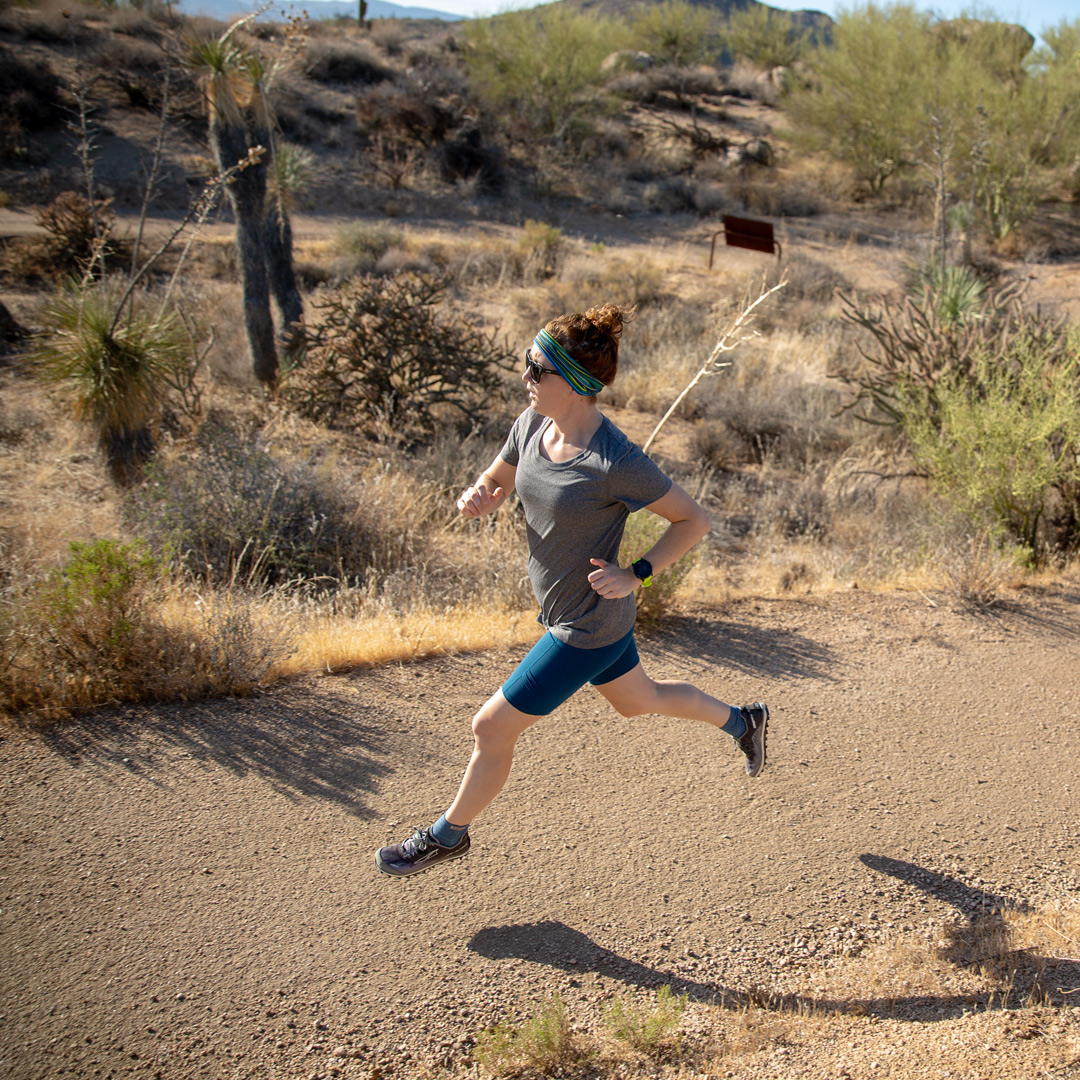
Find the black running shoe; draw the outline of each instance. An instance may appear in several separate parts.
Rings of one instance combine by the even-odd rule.
[[[768,706],[761,702],[755,702],[753,705],[740,707],[741,714],[746,724],[746,730],[743,736],[734,740],[737,746],[746,757],[745,767],[748,776],[752,778],[760,774],[766,764],[766,738],[769,713]]]
[[[405,876],[423,871],[439,863],[465,856],[469,850],[471,841],[468,834],[453,848],[442,847],[431,835],[429,828],[416,828],[411,837],[401,843],[381,848],[375,854],[375,861],[379,870],[386,874],[394,876]]]

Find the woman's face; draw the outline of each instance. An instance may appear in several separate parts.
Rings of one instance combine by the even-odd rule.
[[[571,387],[536,348],[530,347],[526,354],[528,362],[521,377],[528,391],[530,404],[534,410],[545,416],[551,416],[563,410],[576,395]],[[534,370],[539,377],[534,379]]]

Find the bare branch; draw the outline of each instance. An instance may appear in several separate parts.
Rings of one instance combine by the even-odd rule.
[[[647,453],[661,430],[685,398],[703,378],[731,365],[729,361],[720,362],[722,356],[756,335],[747,331],[756,314],[756,309],[768,298],[787,284],[787,279],[784,275],[776,285],[765,291],[763,282],[762,291],[754,301],[745,306],[722,334],[708,357],[687,385],[680,393],[661,419],[644,445],[643,450]]]

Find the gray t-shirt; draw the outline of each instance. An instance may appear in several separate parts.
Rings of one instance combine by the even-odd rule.
[[[528,566],[531,582],[541,609],[538,619],[559,640],[579,648],[600,648],[618,641],[633,628],[636,608],[633,594],[617,600],[603,599],[592,589],[587,576],[596,568],[589,562],[593,557],[616,564],[625,523],[630,513],[649,505],[667,493],[673,482],[606,417],[585,450],[567,462],[552,462],[541,454],[541,437],[552,421],[529,408],[518,417],[499,456],[516,469],[515,485],[525,512],[530,553]]]

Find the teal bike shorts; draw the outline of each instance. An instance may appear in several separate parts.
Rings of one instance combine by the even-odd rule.
[[[628,634],[614,644],[594,649],[581,649],[561,642],[548,631],[529,652],[502,687],[503,695],[512,706],[527,715],[544,716],[556,709],[587,683],[598,686],[611,682],[632,670],[639,662],[632,629]]]

